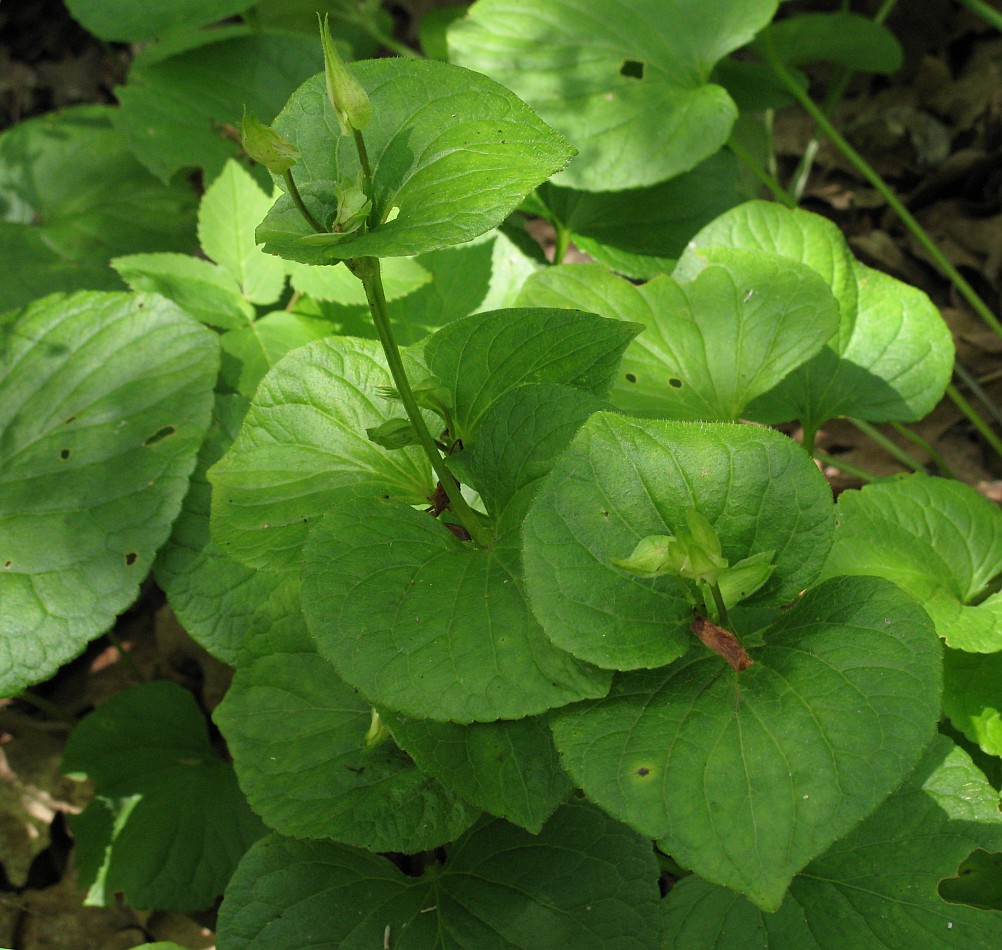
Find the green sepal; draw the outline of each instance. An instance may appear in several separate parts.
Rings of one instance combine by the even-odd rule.
[[[420,440],[409,420],[401,418],[394,418],[378,426],[366,428],[366,434],[371,441],[387,449],[393,450],[420,444]]]
[[[241,123],[241,142],[244,149],[251,158],[263,165],[272,173],[278,175],[283,174],[294,166],[300,157],[299,149],[268,125],[259,121],[254,114],[245,111]]]

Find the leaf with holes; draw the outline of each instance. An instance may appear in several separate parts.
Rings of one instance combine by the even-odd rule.
[[[669,0],[544,0],[528,4],[513,0],[481,0],[448,30],[450,56],[454,61],[491,76],[508,86],[581,150],[578,158],[556,183],[588,191],[614,191],[652,185],[690,170],[725,145],[738,112],[726,90],[708,80],[715,63],[748,41],[772,18],[778,4],[772,0],[713,0],[712,4]]]
[[[359,256],[408,256],[467,241],[496,227],[512,212],[527,193],[569,162],[574,150],[507,89],[484,76],[443,62],[383,59],[354,63],[351,70],[368,93],[374,114],[363,134],[373,174],[373,219],[379,223],[367,234],[327,235],[313,233],[287,195],[281,197],[257,231],[268,252],[306,263],[322,264]],[[334,209],[334,182],[359,175],[359,161],[352,137],[342,137],[321,75],[301,85],[275,121],[274,128],[298,148],[302,156],[292,173],[307,204],[322,224],[329,225]]]
[[[52,295],[24,309],[5,327],[0,374],[0,552],[0,694],[8,695],[46,678],[111,625],[116,615],[133,601],[181,505],[198,449],[209,423],[218,358],[214,335],[173,305],[157,297],[83,292],[70,296]]]
[[[641,324],[647,328],[628,346],[614,384],[613,402],[633,414],[682,419],[735,421],[743,416],[749,404],[822,349],[839,324],[837,304],[825,282],[808,267],[755,252],[737,251],[723,255],[685,284],[663,275],[639,287],[597,265],[573,265],[550,268],[531,276],[522,289],[519,302],[541,306],[581,308]]]
[[[719,656],[699,646],[665,669],[620,675],[607,698],[556,712],[552,729],[562,762],[590,799],[646,836],[657,838],[663,851],[709,880],[737,891],[766,912],[777,910],[794,875],[874,810],[908,775],[934,734],[939,715],[940,647],[926,615],[909,596],[880,578],[839,578],[814,588],[761,634],[763,645],[749,650],[754,664],[737,674]]]

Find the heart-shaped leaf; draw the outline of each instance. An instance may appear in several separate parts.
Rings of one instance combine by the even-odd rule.
[[[461,724],[411,720],[397,714],[390,714],[388,722],[394,737],[423,770],[486,811],[536,833],[571,790],[573,785],[559,763],[547,719],[539,717],[490,723]]]
[[[133,601],[180,508],[199,446],[209,424],[218,359],[214,335],[164,299],[140,295],[81,292],[72,296],[50,295],[7,319],[0,341],[0,563],[0,695],[8,695],[47,677],[111,625],[116,615]]]
[[[1002,597],[997,590],[998,577],[1002,574],[1002,514],[996,506],[964,483],[916,474],[842,493],[836,506],[838,530],[822,576],[845,574],[867,574],[887,577],[916,597],[932,618],[938,632],[953,648],[983,653],[1002,651]]]
[[[430,515],[393,502],[361,499],[355,503],[336,505],[314,528],[304,551],[303,609],[321,654],[331,661],[343,678],[372,702],[417,718],[465,722],[523,718],[583,698],[605,695],[610,674],[591,668],[551,644],[533,617],[522,590],[517,536],[497,541],[492,548],[476,549],[461,542]]]
[[[423,502],[432,489],[429,464],[419,448],[388,452],[369,440],[365,429],[385,423],[394,413],[394,406],[377,392],[393,383],[377,343],[343,338],[321,340],[290,353],[260,384],[235,444],[207,474],[213,486],[212,513],[213,537],[226,554],[251,566],[276,572],[297,566],[310,523],[326,511],[333,501],[348,497],[391,496],[413,504]]]
[[[412,853],[434,848],[458,837],[478,816],[478,811],[420,769],[389,739],[367,749],[364,741],[371,722],[372,708],[338,678],[329,664],[314,653],[280,654],[262,657],[240,669],[214,717],[226,737],[240,784],[252,807],[276,831],[299,838],[326,838],[374,851]]]
[[[755,665],[734,674],[719,657],[697,647],[682,660],[662,670],[620,675],[607,698],[555,713],[554,736],[563,763],[591,800],[648,836],[658,838],[660,848],[707,879],[738,891],[763,910],[776,911],[794,875],[874,810],[911,771],[934,732],[939,713],[940,647],[926,615],[912,599],[886,580],[860,577],[834,579],[812,590],[762,634],[765,646],[750,649]]]
[[[820,350],[838,327],[838,307],[828,287],[817,274],[805,266],[760,253],[739,251],[719,255],[720,263],[707,267],[686,284],[661,275],[640,288],[597,265],[574,265],[550,268],[529,277],[520,295],[520,302],[537,305],[581,308],[647,325],[645,330],[628,347],[614,385],[614,402],[631,413],[683,419],[738,420],[748,405]]]
[[[345,846],[268,837],[251,850],[234,876],[219,912],[220,944],[234,950],[302,950],[305,940],[313,950],[369,950],[387,945],[409,950],[509,950],[514,947],[530,947],[534,950],[650,950],[658,940],[658,870],[650,844],[586,803],[571,803],[559,810],[537,836],[498,820],[481,822],[450,848],[444,865],[431,865],[422,877],[406,877],[385,858]]]
[[[692,609],[679,580],[670,574],[650,580],[632,575],[612,564],[614,558],[627,558],[641,539],[651,535],[671,535],[686,524],[686,512],[693,507],[714,526],[730,564],[767,550],[774,553],[775,571],[749,603],[783,605],[814,579],[830,546],[834,525],[830,489],[802,448],[781,434],[759,427],[634,420],[602,412],[592,415],[557,462],[524,521],[524,572],[534,613],[555,645],[602,667],[624,669],[663,666],[685,653],[691,641]]]
[[[797,65],[821,61],[837,63],[853,70],[882,73],[893,73],[900,69],[903,57],[901,48],[894,36],[886,27],[865,16],[848,12],[801,14],[770,25],[756,41],[755,46],[761,48],[766,45],[785,65]]]
[[[241,855],[265,830],[242,797],[231,766],[217,755],[210,744],[205,718],[191,694],[170,681],[152,681],[116,694],[80,723],[69,738],[62,761],[65,772],[86,775],[94,781],[97,796],[74,827],[78,846],[89,857],[88,903],[113,905],[123,891],[133,906],[197,911],[212,904],[227,883]]]
[[[478,314],[451,323],[428,339],[423,352],[429,370],[453,393],[455,430],[453,436],[470,439],[490,408],[505,392],[525,383],[561,383],[601,396],[608,393],[622,354],[640,328],[634,324],[605,319],[589,313],[539,309],[511,309]]]
[[[266,251],[306,263],[326,263],[359,256],[406,256],[465,242],[499,225],[528,192],[569,162],[574,150],[509,90],[482,75],[444,63],[423,60],[383,59],[354,63],[350,70],[367,91],[374,113],[363,134],[373,174],[372,218],[380,223],[366,235],[358,232],[332,243],[312,243],[324,239],[310,228],[287,195],[281,197],[257,231]],[[315,76],[297,90],[274,123],[274,128],[297,147],[302,157],[291,172],[308,205],[323,225],[330,225],[334,182],[357,177],[360,170],[354,139],[342,136],[326,93],[323,76]]]
[[[713,66],[730,52],[747,43],[772,18],[778,4],[773,0],[716,0],[710,10],[703,4],[674,0],[542,0],[530,4],[508,0],[479,0],[464,18],[451,25],[448,33],[450,57],[456,62],[494,77],[531,105],[541,116],[582,150],[578,160],[556,180],[559,184],[590,191],[615,191],[655,184],[689,170],[725,145],[738,111],[725,89],[708,81]]]
[[[1002,940],[1002,915],[942,900],[941,891],[973,848],[1002,851],[1002,827],[998,807],[998,791],[991,787],[967,755],[941,736],[933,742],[908,780],[872,815],[798,875],[777,914],[765,914],[735,893],[692,876],[676,883],[662,905],[666,937],[675,946],[744,950],[749,947],[796,947],[801,950],[844,950],[849,947],[895,950],[906,947],[965,950],[996,947]]]

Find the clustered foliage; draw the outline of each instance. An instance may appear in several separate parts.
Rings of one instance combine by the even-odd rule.
[[[214,716],[233,763],[215,753],[193,697],[170,682],[149,682],[115,696],[77,726],[64,765],[95,780],[96,800],[73,824],[89,902],[197,910],[221,895],[220,949],[362,948],[993,947],[1002,941],[1000,902],[986,885],[1002,843],[999,796],[969,755],[999,756],[1002,515],[963,483],[917,473],[844,493],[837,501],[811,456],[816,431],[834,417],[912,423],[932,411],[950,380],[954,346],[937,310],[923,293],[857,261],[835,225],[809,212],[748,196],[735,154],[747,156],[755,114],[793,101],[783,79],[814,59],[891,73],[900,56],[891,34],[848,12],[778,20],[776,0],[486,0],[429,15],[421,28],[426,57],[364,58],[390,38],[378,3],[330,3],[330,33],[293,4],[182,0],[146,6],[72,0],[73,14],[104,40],[148,40],[113,108],[82,107],[20,124],[0,138],[0,244],[11,261],[4,284],[0,384],[0,685],[9,696],[47,678],[112,625],[150,571],[189,634],[237,672]],[[520,228],[519,209],[554,225],[558,263],[546,265]],[[181,170],[196,166],[208,184],[196,208]],[[559,263],[571,240],[595,263]],[[196,29],[245,11],[245,25]],[[769,426],[800,424],[804,445]]]

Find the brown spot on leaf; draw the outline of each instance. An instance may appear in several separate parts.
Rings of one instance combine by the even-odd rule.
[[[650,769],[645,767],[641,767],[636,770],[636,775],[640,777],[647,777],[650,773]]]
[[[125,562],[127,566],[132,566],[136,561],[138,557],[137,552],[128,552],[125,556]]]
[[[691,629],[706,647],[722,656],[735,672],[739,672],[753,665],[753,661],[733,634],[704,617],[696,617]]]
[[[177,431],[175,426],[171,425],[167,425],[162,427],[146,439],[143,443],[143,447],[148,447],[164,439],[173,434]]]

